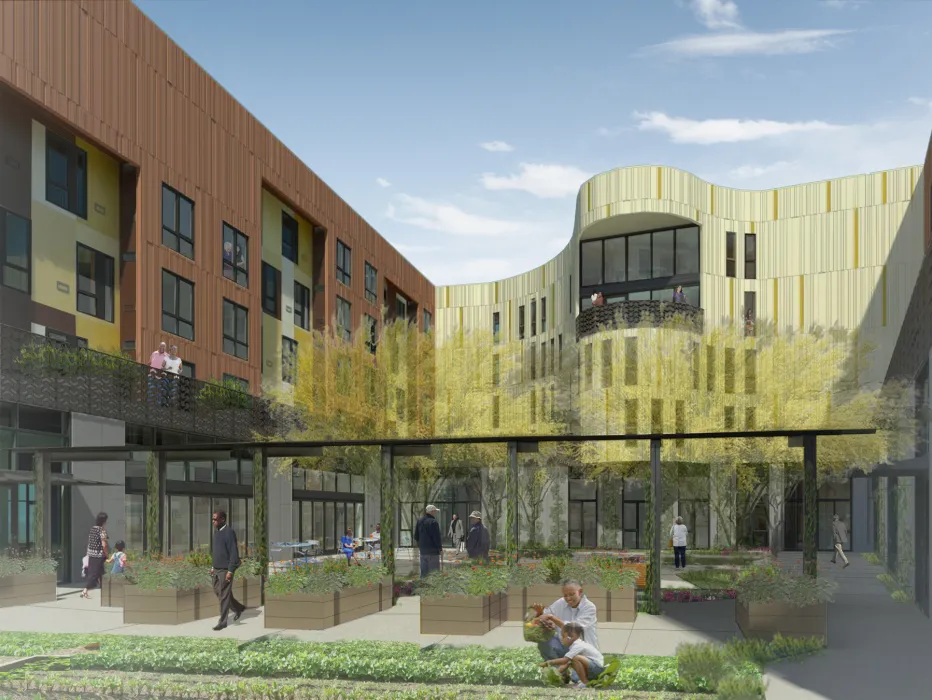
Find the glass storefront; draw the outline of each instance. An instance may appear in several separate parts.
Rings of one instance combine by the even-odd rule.
[[[374,525],[367,526],[364,515],[364,494],[365,478],[360,475],[307,469],[295,466],[292,470],[292,492],[293,496],[292,519],[292,537],[298,541],[318,540],[324,553],[337,552],[340,540],[347,528],[352,530],[354,537],[364,537],[374,529]]]

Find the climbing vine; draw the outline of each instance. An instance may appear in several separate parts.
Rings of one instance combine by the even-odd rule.
[[[556,483],[552,491],[553,497],[552,497],[550,514],[551,524],[551,531],[550,538],[552,546],[565,546],[567,542],[567,528],[564,519],[564,505],[563,492],[565,487],[565,483],[561,477]]]
[[[34,516],[34,541],[37,547],[42,547],[38,554],[42,557],[48,556],[46,537],[47,533],[44,532],[44,510],[47,504],[45,502],[46,490],[46,486],[45,482],[46,476],[45,470],[42,466],[42,459],[34,455],[33,460],[33,469],[35,481]]]
[[[654,558],[660,559],[661,553],[654,551],[654,532],[657,525],[654,521],[654,495],[652,482],[649,477],[645,482],[645,507],[648,513],[645,519],[646,559],[646,579],[644,605],[644,612],[648,614],[661,614],[653,593],[655,589],[659,584],[660,573],[659,566],[654,566]]]
[[[158,457],[156,453],[150,452],[147,459],[146,466],[147,491],[146,510],[146,546],[148,554],[155,555],[161,553],[160,513],[161,503],[159,496],[159,488]]]
[[[391,478],[391,472],[387,459],[383,459],[380,466],[381,487],[382,499],[380,511],[381,546],[383,563],[389,577],[394,580],[395,568],[395,558],[394,521],[396,497],[396,487],[395,480]]]
[[[516,542],[514,531],[518,516],[517,509],[517,486],[510,464],[506,470],[506,536],[505,540],[506,544],[506,561],[511,564],[517,561],[517,554],[518,542]]]
[[[817,558],[818,540],[818,522],[817,499],[818,484],[816,471],[804,468],[803,477],[804,510],[803,563],[804,573],[813,578],[817,578],[818,564]]]
[[[254,491],[254,533],[257,559],[263,572],[267,570],[269,559],[268,524],[267,513],[267,466],[262,457],[261,451],[257,450],[253,453]]]
[[[618,509],[618,484],[615,478],[607,477],[604,481],[602,508],[603,510],[603,534],[601,546],[608,548],[614,548],[618,547],[619,516]]]

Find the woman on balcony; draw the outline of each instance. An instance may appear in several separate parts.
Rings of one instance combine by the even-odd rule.
[[[687,299],[682,286],[677,286],[674,292],[672,301],[675,303],[688,304]]]

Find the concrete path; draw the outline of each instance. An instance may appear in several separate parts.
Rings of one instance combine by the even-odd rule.
[[[883,571],[881,567],[870,565],[858,554],[849,555],[851,564],[846,570],[829,562],[830,554],[819,553],[820,574],[834,579],[840,584],[834,603],[830,604],[828,623],[829,647],[825,652],[803,661],[777,664],[768,668],[768,700],[914,700],[932,697],[932,623],[914,604],[896,603],[876,576]],[[781,560],[793,563],[800,557],[799,553],[781,554]]]

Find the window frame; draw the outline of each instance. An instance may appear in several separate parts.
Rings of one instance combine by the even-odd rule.
[[[281,228],[282,248],[282,257],[297,264],[299,259],[299,248],[300,228],[297,219],[284,210],[282,210]],[[286,240],[286,233],[293,238],[293,242]],[[290,254],[286,248],[290,246]]]
[[[540,302],[540,332],[544,335],[547,331],[547,297],[541,297]]]
[[[45,201],[85,220],[88,218],[87,202],[88,196],[87,184],[88,176],[88,165],[87,152],[79,147],[73,142],[46,127],[45,166]],[[51,178],[50,155],[53,150],[65,158],[67,170],[64,183],[52,182]],[[64,191],[68,199],[66,207],[49,197],[49,186]]]
[[[744,237],[744,279],[757,279],[757,242],[755,233],[746,233]],[[749,247],[749,241],[751,244]]]
[[[221,319],[222,341],[222,352],[227,355],[248,362],[249,358],[249,309],[225,297],[222,300],[222,315]],[[226,305],[231,306],[233,311],[233,323],[232,334],[228,334],[226,324]],[[241,341],[237,339],[240,322],[239,311],[244,312],[245,322],[245,341]],[[233,343],[233,352],[228,352],[227,347],[227,340]],[[245,356],[242,356],[236,352],[240,348],[245,348]]]
[[[0,285],[30,295],[32,290],[32,234],[31,221],[5,208],[0,207]],[[17,264],[13,264],[8,260],[9,238],[8,218],[13,217],[26,223],[26,268],[22,268]],[[6,267],[24,274],[26,278],[26,289],[10,284],[7,280]]]
[[[110,323],[114,323],[115,277],[115,259],[89,246],[80,242],[76,244],[75,267],[76,312],[90,316]],[[96,287],[93,294],[81,290],[81,284],[80,257],[83,250],[91,254],[95,277],[92,281]],[[93,299],[97,310],[93,313],[81,309],[81,297]],[[106,303],[107,299],[104,293],[108,287],[110,291],[109,308]],[[101,287],[100,291],[96,290]]]
[[[162,197],[160,201],[161,213],[161,232],[160,242],[162,246],[166,247],[191,260],[195,260],[195,232],[196,228],[195,219],[195,205],[194,201],[169,185],[162,182]],[[181,231],[181,203],[183,199],[191,206],[191,229],[189,237]],[[164,204],[166,193],[174,196],[174,217],[173,228],[167,227],[164,217]],[[190,256],[180,248],[182,239],[192,247]],[[175,239],[175,246],[170,245],[165,242],[166,234]]]
[[[500,341],[501,328],[500,319],[500,312],[497,311],[492,313],[492,325],[493,343],[498,344]]]
[[[304,330],[310,330],[311,316],[311,295],[310,288],[295,280],[294,283],[294,298],[293,302],[294,318],[294,325]]]
[[[537,303],[536,299],[532,299],[530,303],[531,338],[536,337],[537,333]]]
[[[352,248],[338,238],[336,244],[336,274],[337,282],[347,287],[351,287],[352,273]]]
[[[263,312],[281,320],[281,310],[282,306],[281,293],[281,271],[263,260],[262,267],[261,298]],[[268,285],[269,281],[267,271],[271,271],[272,275],[272,293],[270,296]],[[274,308],[270,308],[268,303],[274,303]]]
[[[336,328],[341,338],[347,342],[351,342],[352,338],[352,303],[348,300],[337,294],[336,299]],[[341,325],[341,310],[345,310],[345,314],[348,315],[348,319],[343,319],[347,321],[348,325]]]
[[[222,276],[240,286],[249,289],[249,237],[244,233],[223,220],[222,225]],[[225,246],[230,232],[230,242],[232,246],[232,257],[229,263],[225,257]],[[245,251],[244,264],[240,265],[236,257],[237,246]],[[240,281],[240,272],[244,281]],[[239,247],[240,239],[243,244]]]
[[[195,283],[169,270],[162,268],[161,311],[162,318],[161,327],[163,331],[184,339],[194,342],[196,337],[196,327],[195,323],[196,317],[196,288]],[[188,284],[191,288],[192,308],[191,320],[180,317],[180,283]],[[166,275],[176,282],[175,297],[175,309],[171,311],[165,311],[164,302]],[[165,327],[165,315],[175,319],[177,324],[175,332]],[[181,333],[181,322],[191,325],[191,338]]]
[[[732,231],[726,231],[725,271],[725,276],[731,278],[736,278],[736,269],[737,253],[736,249],[737,243],[736,232]]]
[[[432,326],[432,316],[431,312],[424,308],[423,313],[423,326],[422,331],[425,333],[430,333]]]
[[[525,339],[525,305],[520,305],[518,309],[518,339]]]
[[[378,302],[378,270],[366,260],[364,273],[365,281],[365,299],[371,304],[376,305]]]
[[[298,341],[287,336],[282,336],[282,367],[281,372],[282,382],[288,383],[294,386],[297,373],[297,361],[299,349],[299,345]]]

